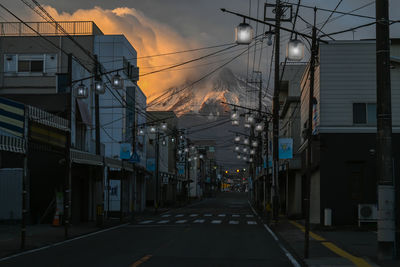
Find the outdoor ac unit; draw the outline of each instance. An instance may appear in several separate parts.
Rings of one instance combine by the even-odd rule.
[[[359,227],[361,222],[376,222],[378,217],[377,205],[375,204],[359,204],[358,207],[358,217]]]

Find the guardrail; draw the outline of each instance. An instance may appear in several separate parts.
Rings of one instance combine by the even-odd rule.
[[[69,124],[68,120],[52,114],[41,109],[32,106],[28,106],[28,113],[29,119],[41,124],[45,125],[59,129],[63,131],[69,131]]]
[[[25,140],[21,138],[17,137],[6,136],[4,135],[0,135],[0,150],[2,151],[6,151],[11,152],[24,154],[26,153],[25,146]]]

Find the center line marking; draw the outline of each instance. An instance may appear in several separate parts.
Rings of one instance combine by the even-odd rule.
[[[153,255],[147,255],[143,257],[137,261],[132,264],[131,267],[136,267],[149,260],[152,256]]]

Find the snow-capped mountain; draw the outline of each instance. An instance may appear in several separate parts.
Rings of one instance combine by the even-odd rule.
[[[207,114],[211,116],[216,116],[221,115],[230,110],[230,106],[220,103],[222,102],[234,104],[252,108],[258,108],[258,92],[259,88],[257,84],[250,84],[246,83],[246,79],[235,75],[229,68],[225,68],[214,75],[207,79],[201,81],[190,87],[192,82],[188,82],[182,86],[170,88],[164,96],[149,103],[150,110],[155,110],[174,111],[179,116],[189,113]],[[270,106],[271,98],[268,93],[263,99],[263,106]]]

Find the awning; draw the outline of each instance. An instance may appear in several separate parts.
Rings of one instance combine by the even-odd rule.
[[[71,149],[71,161],[75,163],[82,164],[93,165],[98,166],[102,166],[103,164],[103,158],[102,156],[86,152],[74,149]]]
[[[25,154],[25,140],[21,138],[8,136],[2,135],[0,135],[0,151],[6,151],[10,152],[19,153]]]

